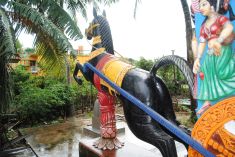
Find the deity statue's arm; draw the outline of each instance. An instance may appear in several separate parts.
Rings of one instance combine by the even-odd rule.
[[[192,41],[191,45],[192,43],[192,48],[194,60],[196,60],[197,56],[198,43],[197,40],[195,33],[195,30],[193,33]]]
[[[226,40],[228,40],[228,42],[230,42],[229,40],[232,40],[230,39],[229,39],[233,32],[233,26],[228,19],[227,21],[226,19],[226,22],[221,22],[222,24],[223,29],[222,30],[220,34],[217,39],[217,40],[212,41],[211,43],[212,47],[215,51],[214,50],[214,54],[218,56],[219,55],[220,55],[221,48],[222,44],[221,46],[222,43],[226,43]]]
[[[198,46],[197,59],[200,59],[203,54],[204,51],[206,46],[206,42],[200,42]]]
[[[224,39],[223,40],[227,38],[232,34],[233,30],[233,24],[232,26],[231,22],[227,21],[229,22],[227,22],[223,25],[223,29],[220,34],[218,40],[220,39]]]
[[[200,66],[200,59],[203,54],[204,50],[206,46],[206,42],[200,42],[198,46],[197,57],[194,63],[193,70],[193,71],[195,74],[199,72]]]

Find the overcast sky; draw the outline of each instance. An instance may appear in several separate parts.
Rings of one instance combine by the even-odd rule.
[[[175,54],[180,55],[178,56],[186,57],[186,38],[184,17],[182,8],[180,0],[143,0],[138,6],[136,19],[133,18],[134,8],[134,4],[135,0],[119,0],[121,1],[115,4],[110,7],[103,7],[106,11],[107,18],[109,22],[111,29],[114,45],[114,49],[122,55],[122,56],[137,59],[141,56],[147,59],[152,59],[161,57],[164,55],[168,55],[173,52],[170,50],[175,50]],[[88,11],[88,21],[78,16],[78,24],[83,34],[85,29],[93,19],[92,10]],[[33,37],[23,34],[19,38],[22,43],[24,47],[32,47]],[[91,48],[86,39],[78,41],[70,41],[76,50],[80,45],[83,45],[85,50],[90,50]]]

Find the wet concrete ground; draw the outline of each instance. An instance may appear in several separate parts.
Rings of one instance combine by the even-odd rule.
[[[28,133],[32,135],[27,138],[27,140],[39,157],[79,157],[79,153],[78,149],[79,141],[86,139],[91,139],[91,137],[85,136],[83,133],[83,127],[87,125],[87,124],[91,124],[91,120],[83,116],[77,116],[79,117],[72,118],[63,123],[62,123],[30,129],[26,129],[27,134]],[[117,122],[125,127],[125,134],[119,134],[118,136],[120,140],[124,142],[127,141],[148,150],[156,154],[156,157],[161,157],[161,154],[157,148],[136,138],[128,128],[125,122]],[[179,157],[183,157],[188,153],[182,144],[177,143],[177,151]],[[29,148],[15,156],[18,157],[31,157],[35,156]]]

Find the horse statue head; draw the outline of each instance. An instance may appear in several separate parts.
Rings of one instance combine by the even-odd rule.
[[[94,38],[93,41],[92,46],[92,51],[94,51],[94,50],[102,47],[105,48],[106,52],[112,54],[114,54],[114,51],[112,37],[110,27],[108,22],[106,18],[106,14],[104,10],[102,15],[97,15],[97,12],[95,8],[93,10],[93,14],[94,18],[87,29],[85,31],[86,36],[88,40],[92,40],[90,39]]]

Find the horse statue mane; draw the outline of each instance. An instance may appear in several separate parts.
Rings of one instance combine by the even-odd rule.
[[[101,15],[97,15],[97,13],[95,9],[93,9],[93,14],[94,18],[91,24],[93,26],[98,28],[93,31],[94,35],[94,38],[99,39],[100,39],[100,42],[96,43],[94,43],[91,51],[93,51],[97,49],[97,48],[104,47],[107,53],[114,54],[113,42],[112,38],[111,31],[109,24],[106,18],[106,14],[104,10],[102,16]],[[87,29],[86,32],[87,38],[90,39],[91,39],[91,36],[89,36],[89,29]],[[96,26],[94,25],[97,24]]]

